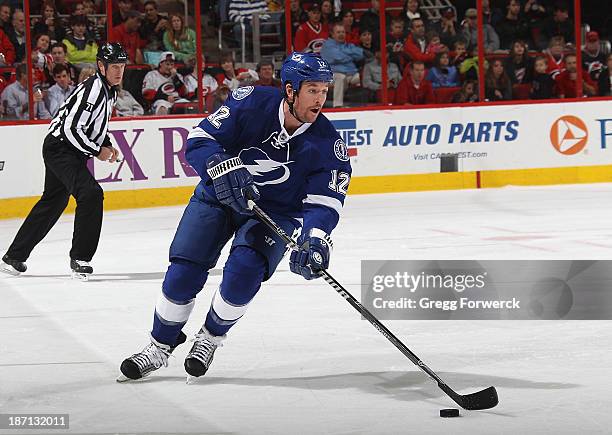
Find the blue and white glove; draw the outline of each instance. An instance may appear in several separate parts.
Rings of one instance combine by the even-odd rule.
[[[211,177],[217,198],[222,204],[230,207],[237,212],[243,214],[251,214],[252,212],[247,203],[248,199],[256,201],[261,197],[254,183],[252,176],[244,166],[240,158],[231,156],[226,154],[216,153],[209,157],[206,162],[208,175]]]
[[[298,239],[299,250],[292,250],[290,257],[290,270],[294,273],[301,275],[307,280],[311,280],[320,277],[320,271],[329,268],[330,256],[333,245],[331,238],[324,230],[314,228],[306,233],[302,233]]]

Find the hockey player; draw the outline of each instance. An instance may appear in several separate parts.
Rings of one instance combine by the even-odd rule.
[[[113,147],[107,134],[109,121],[117,98],[116,86],[121,83],[128,56],[119,43],[106,43],[100,47],[97,53],[98,72],[78,86],[62,105],[52,121],[42,147],[43,158],[45,165],[45,179],[43,195],[30,212],[0,263],[0,270],[15,275],[26,271],[26,261],[34,248],[46,235],[57,221],[67,206],[70,195],[74,196],[77,203],[70,261],[73,276],[85,280],[93,271],[90,262],[97,248],[101,231],[103,211],[103,190],[87,168],[87,161],[92,155],[103,161],[115,162],[119,151]]]
[[[282,91],[271,87],[242,87],[233,91],[225,104],[204,120],[189,134],[186,155],[189,162],[202,178],[183,215],[170,248],[170,262],[155,309],[150,343],[140,352],[122,361],[120,381],[138,379],[167,364],[169,355],[187,339],[182,331],[194,306],[196,295],[200,292],[224,245],[234,236],[230,253],[224,267],[222,282],[214,296],[204,324],[196,335],[184,364],[187,374],[196,377],[204,375],[209,368],[215,351],[222,343],[228,331],[244,314],[263,281],[270,279],[286,250],[284,242],[253,216],[247,204],[250,197],[290,235],[302,225],[302,233],[298,240],[302,249],[291,253],[290,270],[308,279],[318,278],[320,269],[328,268],[332,244],[330,234],[337,224],[350,179],[351,169],[346,145],[326,117],[320,114],[333,76],[329,64],[315,53],[293,53],[284,63],[281,71]]]

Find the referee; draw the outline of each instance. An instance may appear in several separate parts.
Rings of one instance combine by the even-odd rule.
[[[119,151],[112,146],[108,134],[108,125],[117,97],[117,86],[121,83],[128,56],[119,43],[106,43],[99,48],[97,55],[97,73],[81,83],[65,101],[52,121],[42,147],[42,151],[45,168],[44,194],[30,212],[0,263],[0,270],[15,275],[25,272],[27,268],[25,263],[34,248],[48,233],[66,208],[70,195],[74,196],[77,204],[70,258],[70,266],[75,277],[85,280],[94,270],[89,264],[97,248],[101,230],[103,210],[103,190],[87,168],[87,161],[92,155],[103,161],[116,162]]]

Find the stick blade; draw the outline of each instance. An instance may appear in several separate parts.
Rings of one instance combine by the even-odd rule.
[[[498,396],[496,388],[492,386],[483,390],[467,395],[459,395],[458,400],[454,400],[466,410],[481,410],[493,408],[499,403]]]

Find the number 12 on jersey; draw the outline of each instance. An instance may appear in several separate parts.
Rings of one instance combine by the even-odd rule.
[[[350,180],[350,175],[344,172],[336,170],[331,170],[331,180],[328,186],[332,191],[345,195],[347,194],[347,191]]]

